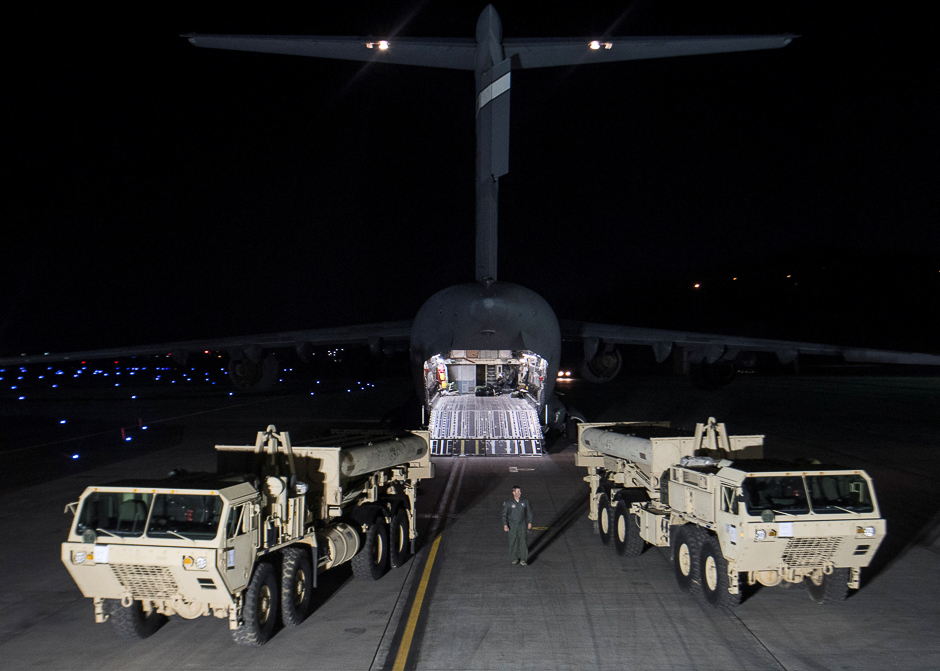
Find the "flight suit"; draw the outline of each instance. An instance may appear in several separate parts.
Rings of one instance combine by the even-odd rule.
[[[520,497],[518,502],[513,498],[503,503],[502,515],[503,525],[509,527],[509,552],[511,561],[527,561],[528,555],[526,537],[527,525],[532,523],[532,512],[531,507],[527,499]]]

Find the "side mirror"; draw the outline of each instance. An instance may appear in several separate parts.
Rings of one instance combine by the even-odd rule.
[[[70,512],[73,516],[77,513],[78,501],[72,502],[67,504],[64,509],[63,513],[68,513]]]

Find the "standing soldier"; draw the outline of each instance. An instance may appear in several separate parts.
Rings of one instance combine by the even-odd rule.
[[[505,531],[509,533],[509,551],[512,564],[527,565],[528,553],[526,539],[526,532],[532,528],[532,512],[531,507],[527,499],[521,498],[521,488],[515,485],[512,489],[512,499],[505,501],[503,505],[502,516]]]

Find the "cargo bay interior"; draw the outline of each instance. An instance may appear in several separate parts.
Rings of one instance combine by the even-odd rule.
[[[538,413],[544,402],[544,384],[548,367],[547,361],[535,353],[524,350],[451,350],[434,356],[424,363],[426,401],[430,411],[431,454],[446,456],[538,456],[542,454],[543,438]]]

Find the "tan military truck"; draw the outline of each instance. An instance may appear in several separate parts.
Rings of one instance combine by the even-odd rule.
[[[819,603],[842,600],[859,585],[861,568],[869,565],[886,532],[886,521],[881,519],[872,483],[866,472],[763,460],[763,436],[727,436],[725,426],[711,417],[706,424],[698,424],[693,436],[677,437],[666,423],[580,423],[576,464],[589,470],[585,480],[591,487],[589,518],[595,521],[603,544],[612,545],[620,556],[637,556],[649,545],[669,547],[679,588],[686,592],[701,593],[715,606],[733,607],[739,603],[743,586],[806,582],[811,598]]]
[[[300,624],[307,615],[318,573],[350,561],[355,576],[378,580],[390,566],[400,566],[415,548],[417,481],[433,476],[426,431],[369,439],[353,436],[331,437],[329,446],[292,447],[288,433],[271,426],[258,434],[254,445],[216,445],[220,474],[184,474],[158,481],[133,480],[86,488],[79,501],[66,508],[75,515],[67,542],[63,543],[60,557],[84,595],[93,598],[96,622],[111,621],[117,633],[126,638],[146,638],[173,614],[189,619],[210,615],[228,619],[236,644],[261,645],[270,638],[278,616],[287,627]]]

